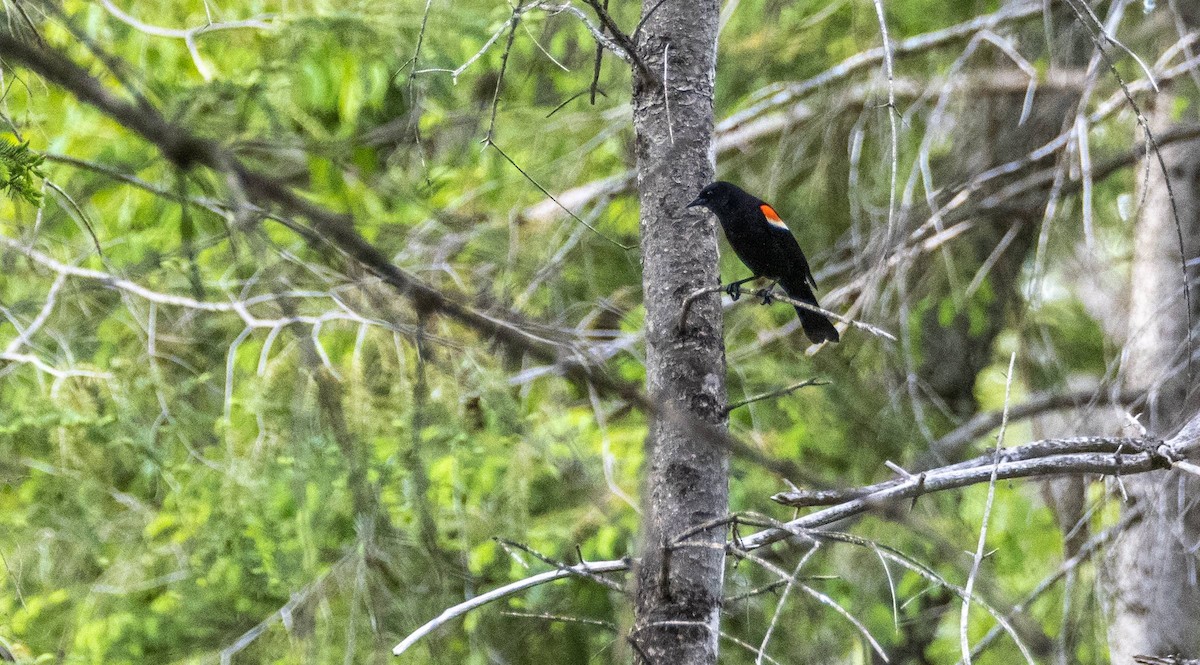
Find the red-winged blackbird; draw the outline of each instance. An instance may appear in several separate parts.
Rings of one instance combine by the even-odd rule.
[[[729,243],[739,258],[754,274],[753,278],[766,277],[777,281],[788,295],[801,301],[818,306],[818,302],[812,289],[817,287],[810,267],[794,235],[771,206],[730,183],[719,181],[706,186],[687,207],[703,207],[713,212],[719,219]],[[796,306],[803,330],[812,342],[839,341],[838,331],[824,315]],[[735,287],[742,282],[735,282],[729,293],[736,298]]]

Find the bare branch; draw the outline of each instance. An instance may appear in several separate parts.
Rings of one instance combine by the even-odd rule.
[[[1079,473],[1135,473],[1170,467],[1169,463],[1152,449],[1161,440],[1150,438],[1126,438],[1078,437],[1080,438],[1043,440],[1004,450],[999,455],[989,454],[906,477],[863,487],[839,490],[795,490],[777,494],[772,498],[782,504],[794,507],[833,506],[833,510],[849,510],[847,515],[821,516],[819,525],[861,513],[883,503],[988,481],[992,465],[999,461],[997,468],[998,479]],[[822,511],[808,516],[814,518],[827,511]]]
[[[1122,532],[1128,526],[1140,518],[1140,511],[1134,510],[1124,515],[1119,523],[1097,534],[1084,543],[1073,557],[1063,562],[1057,570],[1041,582],[1020,601],[1012,607],[1005,617],[1008,621],[1024,612],[1036,600],[1059,581],[1077,568],[1101,548]],[[999,623],[973,646],[971,656],[977,656],[998,637],[1003,630]]]
[[[757,650],[756,665],[761,665],[766,655],[766,648],[777,625],[787,599],[794,586],[802,583],[798,581],[799,572],[807,562],[819,549],[819,543],[814,543],[812,547],[800,557],[793,571],[789,574],[771,564],[767,563],[747,552],[737,552],[740,556],[753,559],[762,565],[771,566],[785,583],[784,590],[780,595],[773,615],[767,629]],[[881,656],[886,662],[887,658],[881,651]],[[872,643],[876,644],[872,638]]]
[[[596,13],[602,24],[613,37],[613,39],[624,53],[628,60],[634,63],[638,74],[644,83],[653,84],[657,82],[657,78],[641,57],[636,45],[630,37],[622,31],[608,12],[597,0],[584,0]]]
[[[773,108],[788,104],[803,96],[828,85],[845,79],[862,70],[882,63],[890,51],[885,46],[862,52],[848,58],[837,65],[807,80],[795,83],[778,85],[768,89],[758,96],[763,100],[729,117],[717,124],[717,131],[723,131],[740,125],[759,116]],[[968,38],[981,31],[992,31],[1001,26],[1039,16],[1042,10],[1041,0],[1013,5],[995,13],[977,17],[965,22],[940,30],[922,34],[897,42],[891,50],[892,57],[917,54],[957,41]]]
[[[887,235],[889,242],[895,230],[894,226],[896,211],[896,188],[898,172],[899,154],[899,143],[896,116],[897,115],[893,48],[888,32],[887,23],[883,6],[883,0],[873,0],[882,39],[883,61],[884,71],[887,81],[888,102],[887,106],[889,119],[891,144],[890,149],[890,165],[889,198]]]
[[[982,560],[986,543],[987,530],[995,495],[995,487],[1005,432],[1008,421],[1008,411],[1016,352],[1010,354],[1010,362],[1006,378],[1005,394],[1001,425],[993,454],[995,458],[988,484],[988,491],[976,550],[974,554],[972,564],[965,587],[965,597],[962,604],[960,616],[960,645],[964,660],[970,665],[971,659],[969,644],[968,631],[971,596]]]
[[[1200,665],[1200,660],[1184,658],[1177,655],[1172,655],[1163,657],[1143,655],[1136,655],[1133,660],[1139,665]]]
[[[756,292],[757,296],[779,301],[811,311],[819,313],[852,326],[866,331],[872,334],[896,342],[895,336],[877,327],[799,300],[781,293],[760,291]],[[685,299],[681,308],[678,325],[681,330],[686,326],[686,320],[694,303],[701,297],[707,294],[723,291],[726,287],[722,285],[697,289]]]
[[[817,379],[806,379],[793,385],[763,394],[757,395],[728,405],[725,410],[728,413],[736,409],[756,402],[775,398],[788,395],[804,387],[815,386],[829,385],[829,382],[824,381]]]
[[[18,352],[46,322],[56,306],[58,294],[66,282],[66,275],[60,271],[48,292],[45,304],[33,321],[24,330],[20,330],[18,336],[11,341],[3,351],[10,354]]]
[[[583,576],[628,570],[630,564],[626,559],[609,561],[582,563],[562,569],[549,571],[520,580],[498,588],[446,609],[439,616],[423,625],[403,639],[393,650],[393,655],[400,655],[421,639],[442,625],[477,608],[529,588],[560,579],[575,576]]]
[[[1011,407],[1008,412],[1009,422],[1027,419],[1052,411],[1101,405],[1129,405],[1138,401],[1142,396],[1134,391],[1123,391],[1115,394],[1090,390],[1083,390],[1069,393],[1048,393],[1032,395],[1021,404]],[[945,459],[956,459],[965,447],[979,437],[1000,426],[1004,416],[1003,410],[979,413],[951,432],[941,437],[930,446],[933,453]]]
[[[61,280],[70,277],[94,281],[107,287],[128,293],[151,303],[205,312],[236,314],[244,323],[247,329],[266,329],[275,330],[295,323],[317,326],[330,321],[349,321],[364,325],[379,326],[396,332],[411,333],[411,329],[381,320],[368,318],[353,311],[334,294],[314,291],[288,292],[228,301],[202,301],[191,297],[155,291],[130,280],[100,271],[63,263],[10,237],[0,234],[0,247],[15,251],[32,261],[56,273]],[[336,309],[317,315],[297,315],[274,318],[261,318],[250,311],[253,306],[298,297],[330,298],[338,305]],[[36,328],[32,324],[24,338],[28,338]],[[17,348],[8,348],[9,353]]]
[[[819,500],[813,501],[819,493],[787,492],[772,497],[778,502],[801,507],[833,503],[840,504],[785,523],[778,523],[748,537],[728,542],[730,552],[749,552],[792,537],[816,538],[864,544],[863,540],[847,534],[812,530],[899,500],[933,492],[987,482],[1001,479],[1083,473],[1126,475],[1170,468],[1181,456],[1191,454],[1200,448],[1200,414],[1196,414],[1169,442],[1147,437],[1135,439],[1086,438],[1040,441],[1004,450],[1000,455],[987,455],[965,462],[901,479],[862,488],[821,493]],[[450,608],[411,634],[395,648],[394,653],[400,654],[433,630],[458,616],[528,588],[567,577],[627,570],[631,561],[623,559],[588,563],[543,573],[509,584]],[[885,557],[965,597],[965,590],[949,583],[931,571],[883,546],[871,544]],[[977,597],[972,601],[985,608],[1015,640],[1016,635],[1007,619]],[[760,521],[733,516],[697,525],[693,531],[711,528],[737,519],[741,523],[753,524]],[[1022,652],[1029,658],[1027,649],[1018,642]]]
[[[213,141],[199,137],[168,121],[154,108],[144,105],[133,105],[115,96],[95,77],[57,50],[39,48],[23,41],[9,30],[0,31],[0,56],[21,63],[109,115],[122,125],[156,145],[165,157],[181,168],[201,165],[225,174],[248,196],[268,201],[311,224],[315,236],[306,238],[313,244],[329,243],[384,281],[409,300],[418,312],[439,312],[519,352],[560,366],[560,370],[576,380],[587,378],[602,391],[622,396],[653,411],[654,407],[635,385],[614,379],[592,366],[581,351],[537,334],[513,322],[522,318],[511,311],[506,319],[483,313],[453,300],[394,264],[378,249],[359,234],[348,216],[330,211],[311,202],[277,180],[248,168],[232,154]]]
[[[230,665],[235,655],[243,650],[252,643],[276,622],[290,624],[292,612],[306,603],[315,593],[320,593],[331,576],[353,563],[354,559],[349,554],[337,562],[332,569],[322,574],[315,580],[299,591],[291,595],[291,599],[278,610],[244,633],[232,644],[220,651],[220,665]]]
[[[791,491],[777,494],[772,498],[781,503],[798,507],[834,504],[827,508],[788,522],[785,527],[761,531],[743,539],[744,547],[752,549],[788,538],[797,530],[811,529],[830,524],[899,500],[989,481],[995,464],[996,479],[1086,474],[1121,476],[1173,468],[1175,463],[1200,449],[1200,412],[1196,414],[1167,442],[1151,437],[1131,439],[1091,437],[1040,441],[1004,450],[997,465],[995,456],[987,455],[965,462],[939,468],[913,476],[862,488],[819,492]]]
[[[632,59],[622,46],[604,34],[604,29],[592,23],[583,11],[569,3],[555,8],[554,12],[565,12],[574,15],[582,22],[599,46],[611,52],[625,62],[632,62]]]
[[[124,12],[110,0],[99,0],[105,9],[114,17],[139,31],[152,36],[183,39],[197,70],[205,81],[211,81],[214,74],[211,68],[201,56],[196,39],[201,34],[223,30],[240,29],[269,29],[274,26],[269,21],[275,17],[271,14],[266,14],[250,19],[216,23],[210,22],[193,28],[181,29],[166,28],[147,24]]]

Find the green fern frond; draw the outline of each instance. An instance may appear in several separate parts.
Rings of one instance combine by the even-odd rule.
[[[0,187],[13,200],[24,200],[35,206],[40,205],[42,194],[34,185],[34,178],[42,179],[44,175],[40,168],[44,160],[43,156],[30,149],[27,142],[12,143],[7,140],[0,140]]]

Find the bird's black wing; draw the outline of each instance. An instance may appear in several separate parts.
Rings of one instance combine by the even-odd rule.
[[[798,271],[801,278],[815,289],[817,285],[809,264],[793,233],[774,209],[769,204],[761,203],[760,208],[768,224],[778,238],[778,245],[782,259],[786,261],[791,269]]]

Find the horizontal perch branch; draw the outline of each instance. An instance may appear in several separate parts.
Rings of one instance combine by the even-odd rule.
[[[1003,451],[999,463],[993,455],[987,455],[965,462],[938,468],[905,478],[858,489],[842,490],[841,495],[796,491],[777,494],[774,499],[786,505],[829,505],[829,507],[793,520],[777,528],[763,530],[742,539],[742,547],[751,549],[774,543],[806,530],[821,527],[893,502],[935,492],[988,482],[995,470],[997,479],[1092,474],[1121,476],[1176,467],[1189,472],[1193,466],[1182,459],[1194,453],[1200,445],[1200,413],[1196,413],[1175,435],[1165,442],[1153,437],[1133,439],[1105,438],[1084,438],[1035,442]]]
[[[982,470],[985,477],[997,461],[994,455],[986,454],[973,459],[898,479],[859,488],[811,491],[795,490],[778,494],[773,497],[775,501],[793,507],[807,507],[836,505],[860,498],[889,492],[898,488],[912,488],[912,493],[904,497],[897,497],[887,494],[887,498],[905,498],[917,496],[923,492],[974,484],[972,472]],[[1040,441],[999,451],[999,479],[1041,474],[1030,474],[1019,464],[1054,458],[1060,463],[1064,460],[1082,460],[1085,454],[1110,455],[1115,468],[1124,461],[1131,461],[1140,454],[1149,452],[1153,446],[1161,441],[1130,438],[1083,437],[1070,439]],[[1093,472],[1091,468],[1078,467],[1065,472]],[[1013,475],[1003,475],[1006,469]]]
[[[770,300],[784,302],[794,306],[818,313],[846,324],[866,331],[872,334],[896,342],[896,337],[890,333],[875,326],[846,317],[815,305],[807,303],[778,292],[771,292],[769,296]],[[724,284],[700,289],[692,293],[685,299],[681,308],[678,326],[681,330],[685,328],[687,317],[695,301],[707,294],[725,290]],[[761,297],[765,296],[764,292],[755,292]]]

